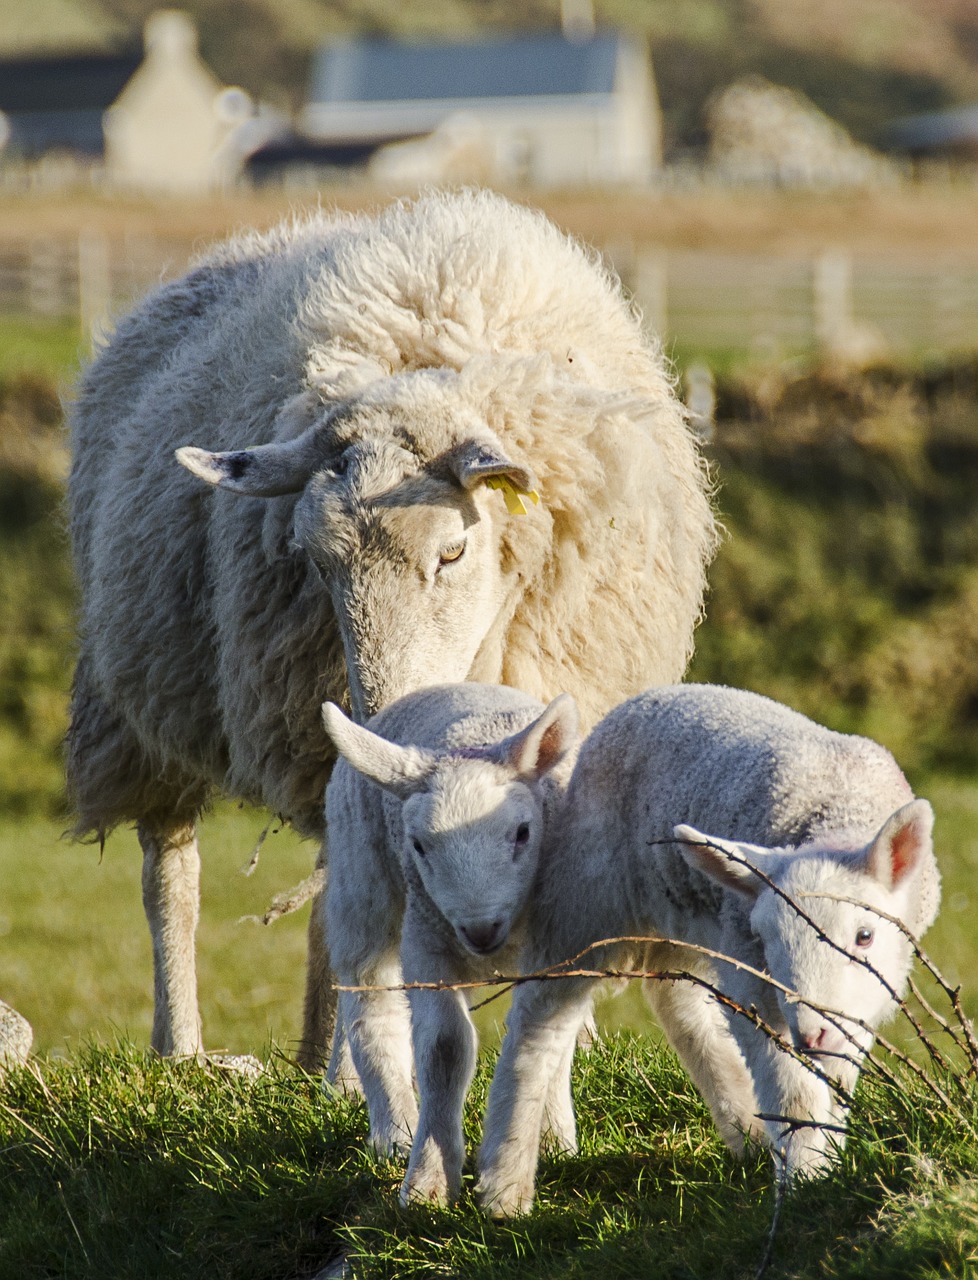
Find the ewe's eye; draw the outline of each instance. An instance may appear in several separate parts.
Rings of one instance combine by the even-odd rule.
[[[335,475],[340,476],[345,475],[348,469],[348,459],[344,453],[332,464],[331,469]]]
[[[443,548],[439,557],[439,567],[454,563],[461,559],[465,550],[465,542],[461,541]]]
[[[414,850],[419,856],[423,858],[426,856],[426,852],[420,841],[415,838],[412,842]]]
[[[857,930],[855,937],[855,943],[858,948],[865,949],[871,945],[874,939],[874,930],[868,927],[862,927]]]

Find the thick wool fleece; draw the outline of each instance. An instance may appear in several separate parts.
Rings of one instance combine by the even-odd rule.
[[[260,501],[209,490],[173,462],[174,449],[186,444],[222,451],[295,438],[325,411],[368,408],[392,441],[399,423],[429,395],[438,397],[439,414],[409,442],[420,479],[435,474],[447,447],[457,444],[435,422],[477,421],[538,479],[542,501],[525,516],[508,516],[501,494],[479,493],[476,518],[492,522],[498,571],[519,586],[491,620],[471,678],[515,684],[541,699],[563,689],[577,697],[585,724],[644,686],[679,679],[687,665],[716,534],[705,475],[657,346],[645,336],[617,281],[590,254],[538,214],[486,192],[433,193],[371,215],[313,216],[231,241],[205,258],[185,277],[158,290],[128,317],[84,375],[72,410],[71,532],[82,595],[81,640],[68,745],[69,782],[81,831],[103,832],[120,821],[191,821],[212,786],[264,803],[310,834],[322,830],[321,801],[331,757],[319,720],[319,706],[346,695],[344,652],[329,589],[294,536],[295,492]],[[428,682],[454,676],[437,671],[438,653],[423,654]],[[392,617],[391,634],[409,646],[411,625]]]

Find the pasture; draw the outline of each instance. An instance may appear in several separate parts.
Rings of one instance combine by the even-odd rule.
[[[315,849],[274,824],[252,876],[242,874],[268,815],[221,802],[204,821],[199,970],[204,1033],[210,1048],[259,1054],[269,1067],[257,1081],[147,1055],[152,1008],[150,944],[140,901],[140,858],[134,832],[116,831],[103,849],[66,842],[58,751],[71,666],[73,600],[59,513],[62,466],[52,382],[69,383],[82,341],[73,322],[2,320],[0,330],[0,994],[35,1026],[35,1065],[0,1084],[0,1277],[310,1277],[329,1267],[355,1276],[608,1277],[968,1277],[978,1256],[978,1100],[973,1081],[928,1062],[930,1083],[891,1061],[861,1083],[847,1152],[834,1176],[779,1202],[765,1156],[732,1163],[693,1088],[646,1022],[636,990],[601,1004],[605,1043],[575,1066],[582,1146],[578,1157],[543,1164],[537,1211],[508,1225],[486,1222],[474,1206],[470,1168],[460,1206],[447,1211],[396,1208],[401,1167],[366,1155],[363,1108],[331,1096],[289,1063],[299,1026],[308,906],[268,927],[249,920],[310,872]],[[943,909],[924,947],[977,1015],[978,753],[978,367],[971,358],[906,367],[887,363],[858,376],[769,362],[734,368],[719,379],[717,432],[710,446],[727,538],[711,575],[711,592],[691,675],[767,691],[836,728],[869,733],[887,743],[936,811],[935,847],[944,878]],[[954,193],[824,203],[737,198],[721,213],[715,199],[665,197],[653,208],[623,202],[615,228],[601,209],[566,197],[549,212],[594,239],[659,233],[677,251],[705,242],[754,251],[844,237],[853,249],[937,246],[972,250],[974,195]],[[193,240],[278,215],[282,199],[194,209],[87,204],[90,220],[173,228]],[[486,1050],[465,1116],[472,1152],[504,1004],[490,1004],[478,1014]],[[42,215],[47,235],[77,226],[77,211],[51,204]],[[895,1022],[889,1036],[915,1061],[927,1061],[908,1026]],[[13,202],[0,209],[1,233],[16,236],[25,214]]]

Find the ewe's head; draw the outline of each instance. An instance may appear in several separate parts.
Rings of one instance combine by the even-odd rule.
[[[517,493],[534,491],[537,482],[524,463],[510,456],[457,375],[441,369],[378,379],[328,411],[312,394],[297,398],[281,414],[275,443],[220,454],[187,447],[177,451],[178,460],[197,476],[232,493],[265,499],[297,494],[292,519],[294,541],[309,555],[330,593],[344,647],[353,709],[361,721],[403,694],[426,686],[471,678],[493,680],[500,676],[503,635],[521,590],[538,573],[548,547],[548,514],[516,498],[531,513],[517,522],[504,514]],[[486,487],[491,480],[508,484],[507,499]],[[276,526],[272,508],[265,520]]]
[[[703,835],[690,826],[675,827],[686,861],[750,903],[750,927],[763,946],[766,968],[775,980],[804,998],[806,1004],[778,992],[778,1001],[797,1048],[824,1056],[824,1069],[835,1076],[847,1074],[841,1054],[858,1057],[871,1046],[873,1034],[855,1023],[819,1010],[849,1015],[875,1029],[894,1009],[893,993],[902,996],[912,961],[912,947],[904,932],[884,916],[900,920],[918,938],[933,921],[939,902],[939,879],[932,847],[933,810],[925,800],[915,800],[893,813],[870,844],[854,848],[852,842],[823,840],[795,849],[770,849]]]
[[[404,866],[413,868],[431,901],[452,927],[460,944],[475,955],[488,955],[501,948],[524,911],[536,873],[543,834],[544,811],[541,781],[577,742],[578,722],[576,706],[568,695],[559,695],[531,725],[501,742],[443,754],[393,743],[350,721],[330,702],[323,707],[325,726],[343,760],[400,800],[403,835],[401,855]]]

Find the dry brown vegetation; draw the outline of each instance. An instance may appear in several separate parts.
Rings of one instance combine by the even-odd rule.
[[[978,258],[978,184],[912,185],[891,189],[818,194],[782,191],[732,191],[719,188],[688,192],[632,193],[511,192],[514,199],[539,205],[563,227],[598,245],[628,239],[676,249],[702,248],[790,254],[836,245],[864,253],[951,254]],[[321,205],[346,209],[374,208],[392,199],[392,192],[363,184],[321,190],[236,192],[201,200],[128,198],[94,192],[59,196],[0,198],[0,241],[36,236],[72,236],[83,230],[100,230],[111,236],[152,236],[204,245],[237,229],[269,226],[282,217]]]

